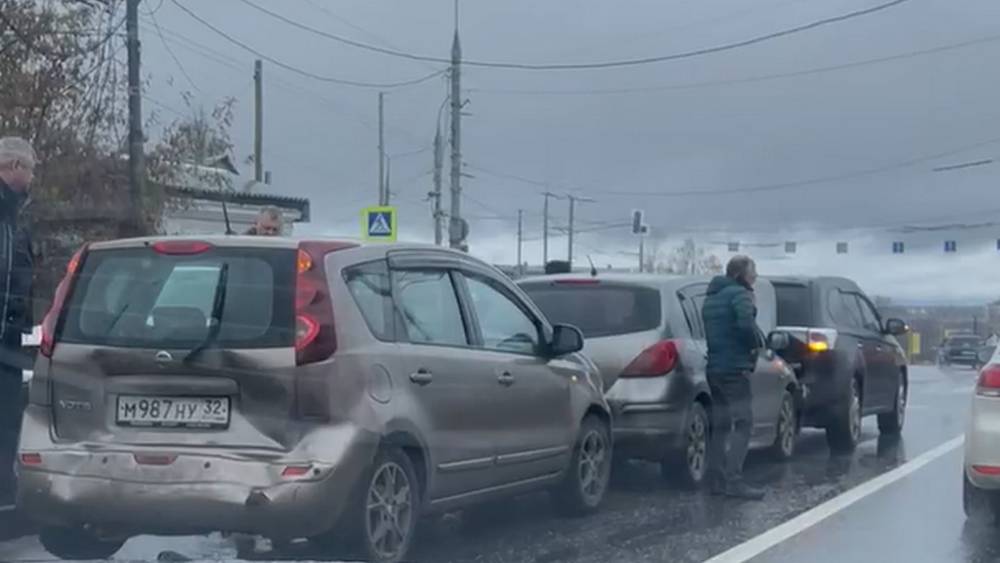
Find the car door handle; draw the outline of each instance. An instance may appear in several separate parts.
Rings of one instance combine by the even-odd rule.
[[[409,379],[414,383],[422,386],[429,384],[433,381],[433,375],[428,369],[421,368],[414,372],[409,375]]]
[[[497,379],[500,384],[506,387],[508,387],[514,384],[515,380],[513,376],[509,371],[505,371],[498,374]]]

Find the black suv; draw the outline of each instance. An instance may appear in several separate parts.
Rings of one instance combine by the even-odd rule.
[[[823,277],[770,278],[776,290],[778,330],[791,334],[792,345],[781,354],[796,372],[802,389],[802,425],[825,428],[828,442],[833,450],[851,451],[859,441],[862,416],[877,415],[880,432],[887,434],[899,434],[904,423],[908,384],[906,356],[894,336],[905,333],[909,328],[899,319],[882,320],[875,306],[854,282],[843,278]]]
[[[940,365],[962,364],[977,369],[981,365],[980,354],[984,344],[983,339],[978,336],[970,334],[956,334],[946,338],[939,351],[938,361]]]

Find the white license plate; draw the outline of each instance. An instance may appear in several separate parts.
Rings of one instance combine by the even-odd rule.
[[[152,427],[224,428],[228,427],[230,418],[230,399],[226,397],[174,397],[152,396],[119,396],[117,400],[116,422],[120,425],[129,426]]]

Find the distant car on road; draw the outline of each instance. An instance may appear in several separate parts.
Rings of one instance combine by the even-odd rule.
[[[908,368],[905,353],[895,337],[907,333],[908,327],[902,320],[890,318],[883,321],[876,308],[858,285],[849,279],[830,277],[771,277],[777,297],[778,329],[792,335],[792,345],[779,353],[794,367],[801,385],[804,403],[802,423],[806,426],[825,428],[828,442],[833,450],[852,451],[859,441],[862,416],[877,415],[879,429],[883,434],[898,435],[904,425],[908,391]]]
[[[705,276],[677,277],[635,274],[603,274],[596,276],[565,274],[525,279],[518,283],[552,322],[578,325],[585,335],[584,351],[599,367],[614,416],[615,452],[621,459],[638,458],[660,463],[665,476],[696,488],[706,478],[710,418],[713,402],[705,376],[706,348],[701,311],[710,278]],[[777,457],[787,459],[793,455],[798,428],[799,391],[793,371],[765,345],[765,334],[759,330],[759,357],[756,371],[752,375],[754,424],[752,447],[770,447]],[[767,280],[758,282],[759,325],[774,327],[774,292]],[[780,335],[771,344],[787,345],[787,336]]]
[[[979,375],[971,406],[964,444],[963,507],[968,518],[993,524],[1000,524],[1000,351],[998,349],[982,369]]]
[[[984,346],[984,341],[980,336],[970,334],[968,335],[956,335],[947,337],[939,350],[938,363],[945,366],[954,364],[965,365],[977,369],[982,363],[980,356],[981,351]]]
[[[382,563],[405,561],[419,515],[536,490],[550,490],[559,508],[572,514],[594,511],[603,500],[611,467],[610,413],[594,365],[578,354],[584,339],[576,327],[550,324],[521,290],[496,269],[462,253],[433,247],[256,237],[122,239],[90,244],[74,257],[43,325],[40,350],[24,416],[18,462],[18,506],[42,526],[39,540],[50,553],[67,559],[104,559],[114,554],[128,537],[140,534],[189,534],[215,530],[259,534],[276,541],[307,537]]]

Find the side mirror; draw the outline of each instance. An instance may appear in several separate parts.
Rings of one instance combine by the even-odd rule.
[[[775,331],[768,334],[767,345],[769,350],[777,352],[787,350],[791,344],[791,337],[787,332],[779,331]]]
[[[884,332],[891,335],[901,335],[909,332],[909,327],[905,322],[897,318],[888,318],[885,322]]]
[[[584,342],[584,338],[581,331],[577,327],[570,325],[558,324],[553,326],[553,331],[551,340],[549,346],[549,353],[554,357],[570,354],[582,350]]]

